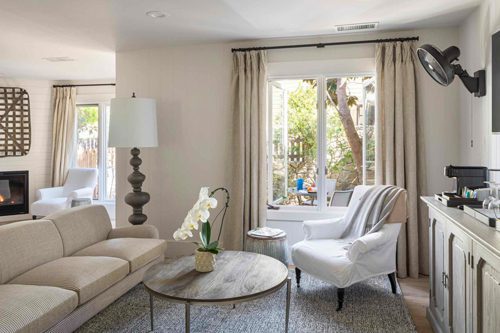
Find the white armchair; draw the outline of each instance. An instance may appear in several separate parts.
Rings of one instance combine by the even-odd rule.
[[[94,190],[97,184],[98,169],[90,168],[77,168],[73,169],[69,169],[68,174],[64,186],[48,188],[44,188],[37,190],[35,194],[36,200],[31,206],[31,213],[34,219],[38,216],[46,216],[63,209],[70,208],[72,200],[82,198],[88,198],[92,200]]]
[[[378,231],[366,234],[356,239],[345,239],[341,238],[347,227],[344,217],[324,220],[304,221],[303,227],[306,238],[292,247],[292,260],[296,267],[296,278],[297,286],[300,287],[300,278],[303,271],[319,279],[337,286],[338,305],[337,311],[341,310],[344,300],[344,288],[374,276],[388,274],[393,293],[396,293],[396,282],[395,278],[396,264],[396,246],[401,224],[406,221],[406,191],[397,197],[395,205],[382,228]],[[353,212],[359,208],[357,204],[370,186],[357,186],[354,190],[346,215],[351,217]]]

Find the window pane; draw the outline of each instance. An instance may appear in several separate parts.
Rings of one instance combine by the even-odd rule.
[[[98,168],[99,146],[99,110],[98,105],[79,105],[77,108],[77,157],[76,166],[80,168]],[[97,186],[93,197],[98,200],[99,194],[99,186]]]
[[[326,141],[327,199],[331,198],[334,191],[348,190],[359,184],[363,184],[363,179],[368,184],[374,184],[374,155],[375,151],[374,132],[374,82],[373,77],[358,76],[360,77],[343,77],[326,79],[326,94],[327,101],[326,106]]]
[[[301,80],[278,80],[270,82],[269,86],[270,92],[270,110],[272,114],[271,124],[272,128],[272,203],[280,205],[317,205],[316,179],[317,159],[317,119],[318,115],[317,104],[317,80]]]
[[[115,200],[115,188],[116,184],[115,179],[115,147],[107,147],[106,150],[106,192],[105,199],[110,200]],[[106,131],[106,137],[108,137],[109,131],[109,127],[110,107],[108,104],[106,107],[106,116],[107,120],[106,122],[107,126]],[[103,144],[107,145],[107,142]]]
[[[368,185],[375,185],[375,110],[376,106],[375,97],[375,77],[363,80],[364,96],[364,125],[365,129],[364,138],[365,145],[364,158],[364,163],[365,167],[364,172],[364,183]]]

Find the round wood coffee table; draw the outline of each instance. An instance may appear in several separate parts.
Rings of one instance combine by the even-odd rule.
[[[194,256],[183,257],[174,261],[155,264],[146,271],[143,282],[150,295],[151,330],[154,330],[153,296],[157,296],[172,302],[185,304],[185,331],[190,332],[190,304],[210,305],[235,304],[253,300],[266,296],[279,290],[286,284],[287,288],[285,318],[285,332],[288,332],[291,284],[287,267],[278,260],[264,255],[247,252],[225,251],[217,255],[217,263],[214,271],[207,273],[201,273],[194,270]]]

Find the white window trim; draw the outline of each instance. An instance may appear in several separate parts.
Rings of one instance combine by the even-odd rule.
[[[276,80],[311,79],[317,80],[318,90],[318,124],[317,137],[318,147],[317,166],[318,170],[326,170],[326,135],[322,135],[326,132],[326,108],[325,89],[324,85],[327,79],[334,78],[354,76],[376,76],[375,71],[363,71],[342,72],[333,72],[309,74],[285,75],[269,75],[267,79],[267,98],[266,107],[267,111],[268,161],[268,201],[271,197],[272,189],[272,158],[273,154],[272,149],[272,112],[269,112],[271,100],[271,92],[269,88],[269,82]],[[304,207],[306,206],[279,206],[280,210],[267,209],[267,221],[281,221],[300,222],[306,220],[313,219],[332,218],[344,215],[347,209],[346,207],[327,207],[327,198],[326,189],[324,186],[326,179],[325,172],[319,172],[317,185],[318,201],[318,206]],[[363,161],[365,161],[365,140],[363,140]],[[363,172],[363,185],[366,180],[365,174]]]
[[[77,107],[85,105],[97,105],[99,114],[98,113],[99,121],[98,128],[99,142],[98,173],[99,171],[98,183],[99,189],[106,189],[106,177],[105,173],[106,169],[107,137],[106,128],[107,122],[106,109],[110,104],[111,99],[115,96],[111,94],[101,94],[91,95],[83,94],[81,95],[77,95],[76,102]],[[101,203],[109,205],[114,205],[117,199],[105,199],[105,193],[107,192],[101,190],[99,193],[99,198],[94,200],[97,203]],[[78,117],[75,117],[75,127],[78,127],[77,121]],[[75,139],[74,146],[76,147],[77,143],[77,139],[75,134]],[[105,174],[101,174],[102,171]]]

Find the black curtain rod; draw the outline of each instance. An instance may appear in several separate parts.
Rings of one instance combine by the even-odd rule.
[[[103,83],[101,84],[69,84],[57,85],[53,85],[54,88],[61,87],[83,87],[100,86],[116,86],[116,84],[114,83]]]
[[[243,52],[247,51],[268,50],[284,49],[299,48],[306,48],[310,47],[323,48],[327,46],[349,45],[358,44],[380,43],[389,42],[397,42],[414,41],[418,41],[420,37],[415,37],[396,38],[382,39],[365,40],[353,41],[348,41],[336,42],[324,43],[302,44],[289,45],[269,46],[256,47],[244,48],[232,48],[230,52]]]

